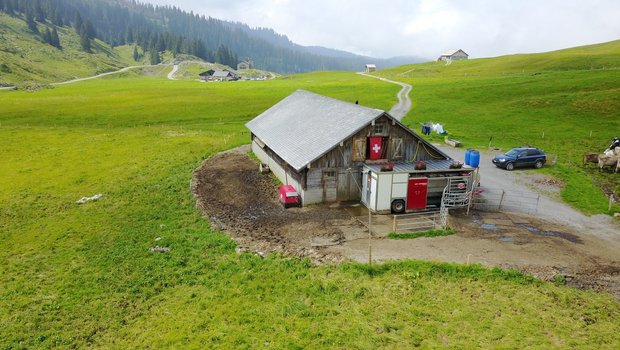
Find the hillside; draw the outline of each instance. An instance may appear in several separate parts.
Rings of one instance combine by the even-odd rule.
[[[546,171],[562,179],[566,185],[562,192],[563,199],[587,213],[606,213],[609,193],[620,194],[620,182],[615,174],[601,174],[592,167],[581,168],[582,157],[585,152],[602,152],[620,132],[620,40],[606,43],[537,54],[526,54],[453,62],[447,66],[443,61],[403,66],[378,72],[377,75],[409,83],[414,86],[412,93],[413,107],[404,121],[417,130],[421,123],[431,121],[443,124],[453,137],[465,142],[466,147],[486,148],[491,140],[492,146],[506,148],[529,144],[541,147],[558,160],[558,167],[549,167]]]
[[[120,47],[113,49],[108,45],[96,39],[92,46],[92,53],[87,53],[81,50],[80,38],[71,27],[59,27],[58,32],[62,49],[56,48],[41,41],[40,35],[34,34],[20,18],[12,17],[0,12],[0,86],[18,85],[19,86],[37,83],[59,82],[77,77],[85,77],[119,69],[126,66],[140,64],[131,58],[132,47]],[[43,32],[49,25],[38,23],[39,31]]]
[[[306,47],[293,43],[285,36],[265,28],[251,28],[245,24],[229,22],[183,10],[175,6],[155,6],[145,3],[127,0],[0,0],[0,12],[17,19],[21,19],[29,25],[30,31],[24,31],[23,26],[12,20],[3,20],[4,27],[18,37],[15,41],[43,40],[43,32],[37,33],[36,26],[41,26],[65,28],[64,35],[68,36],[71,26],[80,37],[79,47],[89,53],[92,39],[95,53],[106,50],[100,46],[116,47],[126,45],[131,47],[138,46],[150,64],[160,63],[160,54],[166,50],[174,55],[182,54],[191,55],[207,61],[235,67],[240,60],[250,58],[258,69],[284,73],[296,73],[321,70],[362,70],[365,63],[372,62],[382,67],[389,67],[406,62],[420,62],[420,57],[401,57],[390,59],[378,59],[320,47]],[[53,54],[49,60],[60,59],[69,65],[65,57]],[[16,55],[22,54],[19,50],[11,49],[5,53]],[[88,56],[89,61],[97,61],[98,57]],[[101,65],[108,64],[103,59]],[[43,82],[49,78],[41,77]],[[37,74],[30,74],[33,79]]]
[[[139,76],[134,72],[34,92],[0,91],[0,149],[5,151],[0,160],[0,266],[0,348],[235,348],[442,348],[580,348],[617,349],[620,342],[620,304],[611,295],[573,289],[557,284],[541,282],[516,272],[462,265],[409,261],[369,266],[355,263],[314,267],[307,261],[274,255],[238,254],[233,240],[212,227],[207,218],[201,217],[188,187],[192,172],[202,161],[223,150],[247,143],[250,136],[243,124],[298,88],[349,101],[358,99],[368,106],[387,110],[395,101],[397,86],[349,73],[337,72],[295,75],[267,81],[243,81],[227,84],[202,84],[192,81],[171,81],[163,77]],[[98,193],[104,194],[99,200],[79,205],[75,200]],[[154,246],[171,248],[167,254],[149,251]]]

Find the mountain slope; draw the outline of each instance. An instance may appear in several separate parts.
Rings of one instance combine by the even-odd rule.
[[[96,39],[92,46],[92,53],[86,53],[80,49],[80,38],[71,27],[59,27],[58,31],[62,49],[58,49],[41,41],[40,36],[32,32],[23,20],[16,17],[12,17],[0,12],[0,85],[5,86],[30,84],[34,82],[44,83],[57,82],[77,77],[84,77],[118,69],[136,63],[130,57],[131,53],[129,48],[122,48],[112,49],[106,44]],[[43,32],[46,25],[38,23],[39,31]]]
[[[88,51],[89,39],[96,38],[112,47],[127,45],[138,45],[142,51],[147,52],[150,64],[160,63],[159,53],[166,51],[176,54],[188,54],[212,62],[220,63],[234,67],[240,58],[251,58],[257,68],[282,73],[296,73],[320,70],[345,70],[358,71],[363,69],[364,64],[371,62],[383,68],[403,63],[420,62],[420,58],[410,57],[384,60],[352,54],[343,51],[318,47],[306,47],[293,43],[285,36],[265,28],[251,28],[245,24],[230,22],[186,12],[174,6],[154,6],[149,4],[126,0],[13,0],[5,2],[0,0],[0,11],[21,19],[33,27],[45,25],[53,29],[52,23],[57,26],[72,27],[80,37],[82,46]],[[31,27],[30,32],[16,29],[15,33],[26,36],[37,35]],[[9,20],[8,28],[17,23]]]

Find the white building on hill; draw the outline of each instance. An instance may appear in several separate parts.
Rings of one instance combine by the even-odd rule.
[[[451,50],[444,53],[436,60],[439,61],[451,61],[464,60],[468,59],[468,54],[463,51],[463,50],[459,49],[457,50]]]

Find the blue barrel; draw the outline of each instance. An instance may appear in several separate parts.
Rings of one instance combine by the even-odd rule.
[[[479,151],[476,150],[472,150],[470,156],[470,166],[476,168],[479,166],[480,160],[480,155]]]
[[[464,164],[466,165],[470,165],[470,160],[472,149],[468,148],[465,152]]]

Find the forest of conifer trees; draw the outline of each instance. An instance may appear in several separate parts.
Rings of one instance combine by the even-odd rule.
[[[56,27],[72,26],[80,38],[83,51],[90,52],[92,40],[96,38],[105,42],[113,47],[121,45],[134,45],[149,53],[151,63],[159,62],[159,52],[170,51],[173,55],[184,54],[192,55],[207,61],[221,63],[235,68],[239,57],[251,58],[257,68],[283,73],[295,73],[319,70],[360,70],[368,58],[350,54],[351,57],[338,57],[315,54],[303,47],[290,42],[286,36],[280,35],[267,28],[250,28],[244,24],[224,21],[182,10],[174,6],[157,6],[132,0],[0,0],[0,11],[23,19],[35,35],[39,35],[41,40],[62,50]],[[39,34],[36,22],[50,24],[52,29]]]

